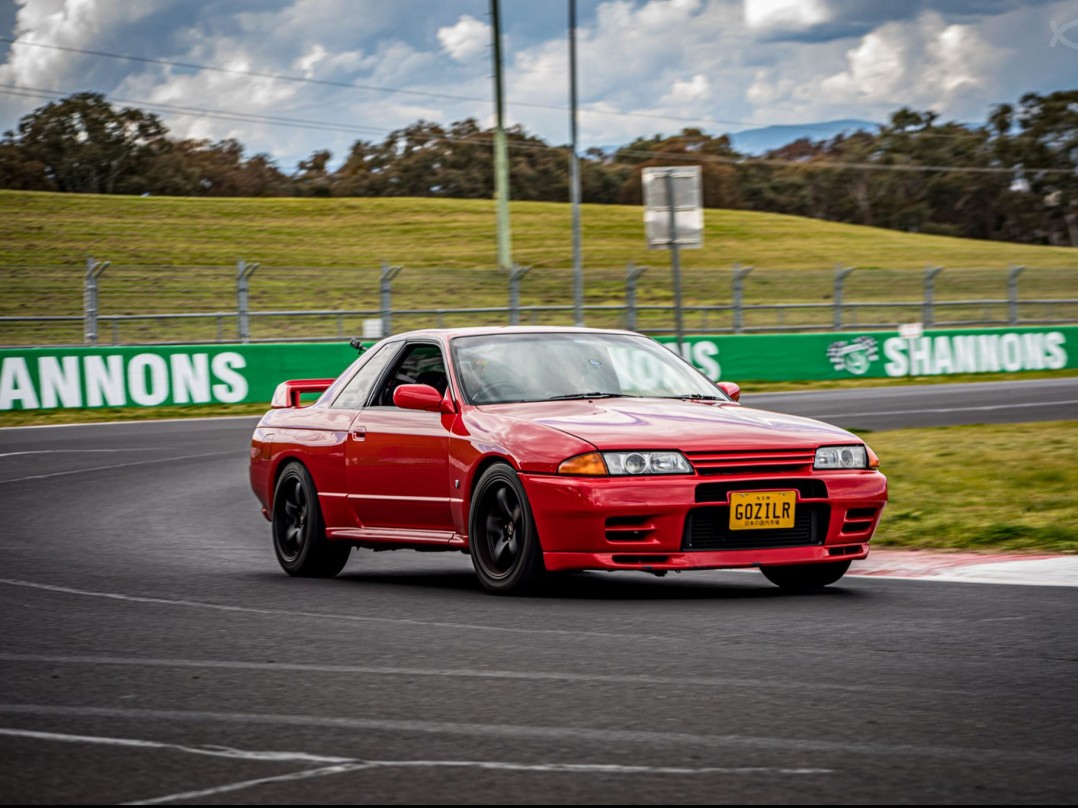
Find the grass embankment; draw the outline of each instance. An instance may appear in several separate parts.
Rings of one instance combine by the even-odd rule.
[[[1078,421],[1018,424],[959,426],[864,433],[864,437],[881,458],[881,469],[889,477],[890,499],[874,540],[875,545],[900,548],[942,548],[972,550],[1009,550],[1078,553],[1078,468],[1073,461],[1078,454]]]
[[[87,255],[113,262],[99,283],[102,315],[153,312],[211,312],[235,310],[234,264],[239,258],[263,264],[251,279],[251,308],[256,311],[313,309],[366,310],[378,309],[378,268],[382,261],[406,266],[394,284],[394,308],[451,308],[507,305],[507,280],[495,270],[494,204],[486,200],[412,199],[209,199],[4,192],[0,201],[0,315],[81,314],[83,265]],[[685,299],[687,305],[728,305],[731,300],[731,266],[740,263],[757,267],[745,281],[745,303],[829,303],[836,262],[859,268],[847,280],[845,301],[911,301],[909,309],[860,312],[860,320],[919,320],[922,272],[927,265],[975,269],[944,271],[936,281],[936,299],[1006,298],[1006,265],[1029,265],[1020,286],[1024,298],[1078,297],[1078,259],[1074,250],[922,235],[773,214],[726,210],[707,210],[704,249],[682,251]],[[629,261],[653,267],[639,279],[639,305],[668,305],[671,300],[668,256],[645,248],[641,211],[637,207],[584,205],[582,223],[588,304],[623,305],[625,268]],[[515,202],[511,206],[514,261],[534,268],[521,282],[522,305],[571,304],[571,219],[567,204]],[[210,320],[123,325],[118,337],[123,342],[216,339],[218,325]],[[251,322],[254,338],[359,332],[361,315],[342,321],[257,318]],[[25,328],[0,330],[0,343],[82,342],[81,324],[57,325],[29,334]],[[730,326],[729,314],[687,313],[686,328],[697,333]],[[827,309],[786,313],[786,321],[830,326],[832,312]],[[639,329],[671,327],[667,313],[640,312]],[[747,327],[772,327],[780,322],[775,312],[748,312]],[[397,330],[436,324],[431,314],[397,317]],[[446,316],[446,325],[500,323],[504,317]],[[619,326],[619,314],[592,312],[586,317],[589,325]],[[572,315],[563,312],[535,315],[535,322],[568,323]],[[1005,306],[989,306],[964,315],[1005,317]],[[224,320],[224,336],[234,335],[235,322]],[[103,327],[102,341],[109,342],[112,332]],[[1023,316],[1045,316],[1032,307]]]

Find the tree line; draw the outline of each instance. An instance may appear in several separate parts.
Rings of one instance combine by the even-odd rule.
[[[774,212],[919,232],[1031,243],[1078,246],[1078,90],[1024,95],[1016,104],[997,104],[982,125],[940,121],[936,113],[900,108],[876,131],[859,131],[820,141],[798,140],[758,157],[737,153],[728,137],[689,127],[677,134],[642,137],[614,151],[590,149],[581,155],[582,199],[586,203],[641,205],[641,168],[674,163],[702,166],[704,206]],[[471,118],[444,126],[422,120],[388,134],[381,142],[356,140],[337,169],[330,170],[331,151],[317,149],[289,175],[267,154],[248,155],[241,142],[173,138],[157,115],[131,107],[116,108],[99,93],[79,93],[44,105],[26,116],[0,140],[0,188],[85,193],[203,196],[387,196],[491,198],[494,190],[493,133]],[[511,199],[568,202],[570,147],[550,144],[517,126],[508,130]]]

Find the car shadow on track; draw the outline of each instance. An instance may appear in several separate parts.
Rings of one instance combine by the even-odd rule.
[[[798,593],[786,591],[772,585],[761,575],[742,573],[724,575],[721,580],[711,575],[694,579],[693,575],[658,577],[632,572],[609,573],[595,571],[552,575],[536,590],[521,597],[532,599],[613,601],[620,600],[730,600],[788,598],[839,598],[864,597],[864,592],[839,583],[825,589]],[[338,578],[342,581],[367,587],[379,586],[450,591],[487,595],[474,574],[454,570],[440,571],[371,571],[346,569]]]

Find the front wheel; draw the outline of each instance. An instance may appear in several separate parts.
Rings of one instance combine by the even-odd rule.
[[[847,571],[852,562],[848,561],[797,565],[761,567],[761,571],[768,580],[783,589],[794,591],[805,591],[825,587],[838,581]]]
[[[488,468],[481,477],[473,493],[469,523],[470,551],[474,569],[484,588],[502,594],[518,594],[534,589],[545,573],[539,539],[525,491],[515,471],[507,465],[499,463]]]
[[[275,553],[282,568],[292,576],[305,577],[332,577],[338,574],[348,561],[351,545],[328,541],[315,487],[307,469],[300,462],[291,462],[282,470],[274,492],[272,528]]]

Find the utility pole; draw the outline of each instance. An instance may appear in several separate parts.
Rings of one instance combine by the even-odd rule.
[[[578,154],[577,87],[576,31],[577,24],[576,0],[569,0],[569,41],[571,132],[571,173],[572,245],[574,318],[576,326],[584,326],[583,298],[584,286],[580,218],[581,188],[580,168]]]
[[[500,11],[500,0],[490,0],[490,10],[492,21],[495,109],[496,115],[495,144],[495,195],[497,207],[497,244],[499,269],[510,275],[513,270],[511,252],[511,237],[508,205],[509,195],[509,181],[507,151],[504,127],[504,117]]]

